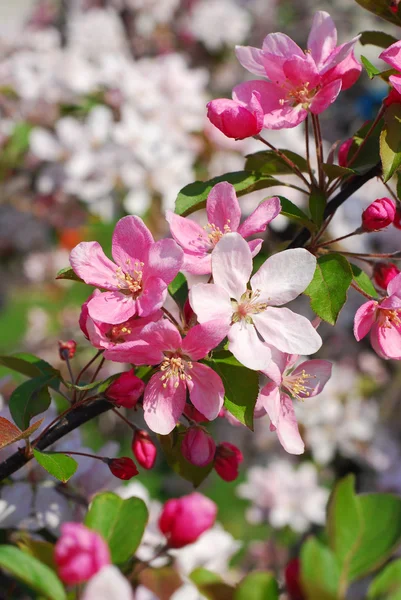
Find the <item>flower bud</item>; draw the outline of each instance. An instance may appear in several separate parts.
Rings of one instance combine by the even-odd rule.
[[[259,101],[260,97],[259,92],[253,92],[251,100],[248,105],[239,101],[222,98],[211,101],[207,105],[208,110],[207,115],[210,121],[229,138],[242,139],[254,136],[262,130],[264,115]]]
[[[395,264],[391,263],[386,263],[380,262],[375,264],[374,271],[374,280],[377,286],[385,290],[386,290],[388,285],[393,278],[400,273],[399,269]]]
[[[389,198],[386,197],[377,199],[368,206],[362,214],[362,226],[365,231],[377,231],[386,227],[394,221],[396,209],[394,201]]]
[[[347,167],[348,161],[348,157],[350,149],[353,143],[353,138],[349,138],[340,145],[338,152],[338,162],[339,166],[343,167]]]
[[[201,534],[213,526],[216,518],[217,510],[216,504],[208,498],[197,492],[194,492],[190,494],[177,499],[172,499],[166,502],[162,510],[159,520],[159,527],[161,531],[166,537],[171,548],[180,548],[197,540]]]
[[[198,427],[193,427],[188,429],[182,442],[181,451],[185,459],[194,465],[201,467],[205,466],[213,460],[216,449],[216,445],[210,434],[203,429]]]
[[[301,580],[300,561],[298,558],[294,558],[286,565],[284,573],[285,580],[286,586],[286,590],[290,600],[305,600],[305,596],[301,584]]]
[[[138,473],[138,470],[134,462],[131,458],[127,457],[121,457],[123,458],[110,459],[106,459],[106,463],[108,464],[110,470],[114,476],[120,479],[124,480],[128,480],[139,474]]]
[[[396,211],[395,217],[393,223],[394,227],[398,228],[396,229],[401,229],[401,209],[398,204]]]
[[[143,381],[135,375],[134,369],[132,369],[122,374],[114,380],[105,393],[108,399],[114,401],[118,406],[122,406],[126,408],[134,408],[138,400],[142,395],[146,386]]]
[[[192,405],[188,404],[186,404],[183,414],[193,421],[197,423],[209,422],[207,421],[209,420]]]
[[[228,482],[233,481],[238,477],[239,464],[243,461],[243,456],[240,450],[234,445],[228,442],[224,442],[217,446],[214,468],[219,476],[224,480]]]
[[[137,430],[134,435],[132,442],[132,451],[139,464],[146,469],[151,469],[154,465],[156,458],[157,454],[157,450],[155,445],[146,431],[142,430]]]
[[[69,585],[74,585],[79,584],[88,580],[105,566],[111,564],[109,547],[100,535],[81,524],[72,522],[68,522],[61,525],[61,536],[55,546],[54,556],[59,576],[63,582]]]
[[[64,361],[68,359],[72,359],[74,356],[76,351],[77,343],[73,340],[69,340],[65,342],[61,341],[58,342],[59,346],[59,353],[60,359]]]

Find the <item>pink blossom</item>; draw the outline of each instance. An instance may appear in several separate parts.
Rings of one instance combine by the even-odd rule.
[[[236,480],[239,474],[239,466],[243,459],[242,452],[234,445],[228,442],[220,443],[217,448],[214,467],[218,475],[225,481],[230,482]]]
[[[174,325],[165,319],[148,325],[142,330],[141,339],[146,344],[132,354],[128,351],[124,356],[126,361],[139,365],[143,364],[160,365],[158,372],[152,376],[145,390],[143,405],[145,421],[151,430],[164,436],[172,431],[185,408],[187,389],[192,403],[208,420],[214,420],[218,415],[224,401],[224,388],[220,377],[209,367],[197,361],[203,358],[223,340],[227,329],[218,321],[194,326],[183,339]]]
[[[105,566],[111,564],[109,549],[106,543],[100,535],[81,524],[70,522],[61,525],[61,536],[56,544],[54,556],[57,567],[58,573],[63,582],[69,585],[79,584],[88,580]]]
[[[73,249],[70,255],[70,262],[74,272],[88,284],[107,290],[93,297],[89,302],[87,307],[89,315],[92,319],[105,323],[120,324],[136,315],[146,317],[163,305],[167,294],[167,286],[177,274],[182,265],[183,255],[181,248],[171,239],[166,239],[155,242],[152,235],[141,219],[135,216],[126,216],[118,222],[114,231],[112,242],[112,253],[115,263],[106,257],[98,242],[82,242]]]
[[[362,213],[362,226],[365,231],[378,231],[388,226],[394,221],[396,210],[395,202],[389,198],[386,197],[377,199],[368,206]]]
[[[159,520],[159,527],[161,531],[166,537],[171,548],[180,548],[196,541],[202,534],[213,526],[216,518],[217,510],[216,504],[208,498],[196,492],[190,494],[177,499],[168,500],[163,507]]]
[[[186,460],[195,465],[201,467],[205,466],[213,460],[215,454],[216,448],[215,442],[210,434],[202,428],[198,427],[193,427],[188,429],[183,439],[181,447],[181,452]]]
[[[337,47],[337,32],[333,21],[328,13],[319,10],[315,15],[307,44],[308,50],[305,52],[285,34],[279,33],[270,34],[265,37],[262,49],[238,46],[236,50],[237,58],[244,67],[258,76],[267,77],[268,81],[255,80],[246,82],[235,87],[233,91],[233,100],[249,104],[252,94],[260,93],[260,101],[264,114],[264,127],[268,129],[292,128],[302,122],[309,113],[319,114],[328,108],[336,99],[341,90],[346,90],[354,84],[361,72],[361,65],[354,59],[353,48],[358,38]]]
[[[271,359],[270,349],[261,339],[268,340],[270,344],[283,352],[308,354],[316,352],[321,346],[321,339],[308,319],[281,306],[295,299],[305,289],[313,278],[317,259],[305,249],[290,249],[269,257],[250,280],[250,290],[247,285],[253,268],[251,251],[248,245],[239,233],[230,233],[225,236],[216,247],[212,255],[212,264],[213,284],[196,284],[190,291],[190,301],[200,323],[204,324],[215,319],[226,332],[229,342],[229,349],[242,364],[253,370],[261,370],[267,367]]]
[[[246,103],[222,98],[213,100],[207,104],[207,115],[210,121],[221,131],[228,137],[238,139],[244,139],[258,134],[263,129],[264,114],[259,101],[260,97],[260,93],[256,92],[251,95],[250,102]]]
[[[118,406],[122,406],[126,408],[133,408],[136,404],[143,393],[145,388],[145,385],[143,381],[135,375],[134,369],[121,374],[118,378],[115,379],[106,391],[105,394],[109,400],[113,400]]]
[[[234,187],[225,181],[215,185],[209,193],[206,204],[208,223],[204,229],[192,220],[177,215],[168,210],[166,216],[170,226],[171,233],[175,241],[184,249],[184,262],[183,269],[193,274],[209,274],[211,270],[211,253],[221,239],[230,232],[238,232],[243,238],[247,238],[258,233],[264,232],[268,224],[279,214],[281,207],[279,197],[272,197],[262,202],[244,222],[240,225],[241,211]],[[248,242],[253,257],[259,252],[263,241],[262,239],[256,239]]]
[[[272,347],[272,361],[269,367],[264,372],[272,381],[266,384],[260,392],[255,409],[256,416],[261,416],[265,411],[271,420],[270,431],[276,431],[280,442],[286,451],[292,454],[302,454],[304,450],[304,444],[299,432],[293,405],[293,399],[303,400],[307,398],[316,396],[320,393],[331,376],[332,364],[325,360],[316,359],[305,361],[293,368],[299,356],[279,352]]]
[[[354,335],[358,342],[370,332],[370,340],[373,348],[378,355],[385,359],[394,359],[401,360],[401,273],[390,281],[387,287],[387,296],[381,301],[370,300],[362,305],[356,313],[354,323]]]
[[[394,89],[401,95],[401,40],[391,45],[380,54],[379,57],[399,73],[390,76],[389,80]],[[394,95],[392,98],[396,98]]]
[[[132,444],[132,451],[136,459],[141,466],[146,469],[150,469],[153,468],[156,459],[157,453],[157,449],[154,443],[147,432],[143,430],[136,430],[133,437]]]

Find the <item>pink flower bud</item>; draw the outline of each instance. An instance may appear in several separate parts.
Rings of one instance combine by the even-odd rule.
[[[58,342],[59,346],[59,353],[60,359],[64,361],[67,359],[72,359],[74,356],[76,351],[77,343],[73,340],[69,340],[65,342],[61,341]]]
[[[374,280],[377,285],[382,289],[386,290],[388,285],[393,278],[400,273],[399,269],[395,264],[391,263],[386,263],[380,262],[375,264],[374,271]]]
[[[216,518],[217,510],[216,504],[208,498],[196,492],[190,494],[177,499],[172,499],[166,502],[159,519],[159,527],[161,531],[166,537],[171,548],[180,548],[197,540],[201,534],[213,526]]]
[[[88,580],[105,566],[111,564],[109,547],[100,535],[81,524],[72,522],[61,524],[61,536],[55,546],[54,556],[57,567],[58,573],[63,582],[69,585],[75,585],[84,582]]]
[[[154,465],[156,458],[157,454],[157,450],[155,445],[146,431],[142,430],[137,430],[134,435],[132,442],[132,451],[139,464],[146,469],[151,469]]]
[[[183,414],[189,418],[197,423],[209,422],[208,421],[208,419],[193,406],[188,404],[187,404],[184,410]]]
[[[390,106],[393,104],[400,104],[401,102],[401,95],[398,91],[393,88],[392,87],[389,94],[383,101],[386,107]]]
[[[347,167],[348,161],[348,157],[349,151],[353,143],[353,138],[349,138],[340,145],[338,152],[338,162],[339,166],[346,167]]]
[[[260,103],[260,96],[258,92],[253,92],[251,100],[248,105],[237,101],[223,98],[214,100],[207,104],[207,116],[212,123],[229,138],[242,139],[254,136],[262,130],[264,115]]]
[[[106,395],[109,400],[113,400],[118,405],[127,408],[134,408],[138,400],[142,395],[146,386],[143,381],[135,375],[133,368],[131,370],[121,374],[118,378],[116,378],[106,391]]]
[[[393,223],[393,224],[397,229],[401,229],[401,209],[397,205],[395,217]]]
[[[201,467],[205,466],[213,460],[216,449],[216,445],[210,434],[201,428],[194,427],[187,430],[181,446],[182,453],[186,460],[195,465]]]
[[[301,584],[301,576],[300,561],[298,558],[294,558],[286,565],[284,573],[286,588],[290,600],[305,600],[305,596]]]
[[[377,231],[386,227],[394,221],[396,210],[395,202],[389,198],[385,197],[383,198],[377,199],[368,206],[362,214],[362,225],[365,231]]]
[[[218,445],[217,448],[214,467],[218,475],[224,480],[228,482],[233,481],[238,477],[239,464],[243,461],[243,456],[240,450],[234,445],[228,442],[224,442]]]
[[[138,473],[138,470],[134,462],[131,458],[127,457],[120,458],[112,459],[107,459],[107,463],[112,474],[116,477],[123,480],[128,480],[139,474]]]

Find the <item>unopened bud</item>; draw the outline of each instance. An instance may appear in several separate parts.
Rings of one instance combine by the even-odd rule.
[[[154,465],[156,459],[157,453],[157,449],[155,445],[146,431],[142,430],[137,430],[134,435],[132,442],[132,451],[139,464],[146,469],[151,469]]]
[[[158,523],[161,531],[166,537],[171,548],[180,548],[197,540],[202,533],[213,527],[216,518],[217,510],[217,506],[213,501],[199,493],[194,492],[190,494],[177,499],[168,500],[163,507]]]
[[[347,167],[347,166],[349,159],[348,157],[350,149],[353,143],[353,138],[349,138],[340,145],[338,152],[338,160],[339,166],[343,167]]]
[[[243,461],[243,456],[240,450],[234,445],[228,442],[224,442],[217,446],[214,468],[219,476],[224,480],[228,482],[233,481],[238,477],[239,464]]]
[[[133,460],[128,457],[121,457],[123,458],[109,459],[105,459],[105,461],[109,467],[112,474],[116,477],[123,480],[128,480],[139,474],[138,473],[138,470]]]
[[[362,225],[364,230],[369,232],[372,231],[377,231],[386,227],[394,221],[396,210],[395,202],[389,198],[385,197],[383,198],[377,199],[368,206],[362,214]]]
[[[377,285],[378,286],[386,291],[388,285],[393,278],[401,272],[396,265],[392,263],[386,263],[380,262],[375,264],[374,271],[374,280]]]
[[[286,586],[286,590],[290,600],[305,600],[305,596],[301,584],[301,576],[300,561],[298,558],[294,558],[286,565],[284,573],[285,580]]]
[[[191,420],[196,422],[197,423],[209,422],[207,421],[209,420],[192,405],[187,404],[184,410],[183,414]]]
[[[74,356],[76,351],[77,343],[73,340],[69,340],[65,342],[61,341],[58,342],[59,346],[59,353],[60,359],[64,361],[68,359],[72,359]]]
[[[194,427],[187,430],[181,446],[181,451],[185,459],[192,464],[201,467],[205,466],[213,460],[216,449],[216,445],[210,434],[203,429],[198,427]]]
[[[264,113],[260,104],[260,94],[257,92],[253,92],[248,104],[234,100],[224,98],[213,100],[207,104],[207,116],[212,123],[229,138],[242,139],[254,136],[262,130],[263,126]]]
[[[138,400],[142,395],[146,386],[143,381],[135,375],[134,369],[132,369],[122,374],[114,380],[105,393],[108,399],[114,401],[118,406],[122,406],[126,408],[134,408]]]
[[[398,205],[396,209],[396,211],[393,223],[394,227],[398,228],[396,229],[401,229],[401,209],[399,205]]]

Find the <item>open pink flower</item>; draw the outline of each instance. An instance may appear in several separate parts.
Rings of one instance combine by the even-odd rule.
[[[112,253],[115,263],[107,258],[98,242],[82,242],[73,249],[70,255],[70,263],[75,273],[87,283],[107,291],[93,297],[88,304],[89,316],[93,319],[104,323],[121,324],[136,315],[145,317],[161,307],[165,301],[168,285],[177,274],[182,265],[183,255],[181,248],[172,239],[165,239],[155,242],[152,235],[141,219],[135,216],[126,216],[118,222],[114,231],[112,242]]]
[[[391,45],[378,56],[383,60],[399,73],[389,76],[389,80],[391,84],[398,94],[401,94],[401,40]],[[386,104],[390,104],[390,102]]]
[[[358,342],[370,332],[370,340],[373,348],[379,356],[385,359],[394,359],[401,360],[401,273],[390,281],[387,287],[387,295],[383,300],[379,301],[371,300],[363,304],[358,310],[355,316],[354,325],[354,335]]]
[[[208,223],[204,229],[192,220],[177,215],[168,210],[166,217],[170,225],[171,234],[176,241],[184,249],[184,262],[183,269],[194,274],[209,274],[211,270],[211,253],[219,241],[228,233],[237,232],[244,238],[265,231],[268,224],[279,214],[281,207],[279,197],[273,197],[262,202],[244,222],[240,225],[241,211],[234,187],[225,181],[215,185],[209,193],[206,204]],[[263,241],[262,239],[256,239],[248,242],[253,257],[259,252]]]
[[[299,356],[278,352],[275,348],[271,348],[272,354],[272,361],[268,369],[263,372],[273,380],[266,384],[260,392],[255,409],[256,416],[261,416],[266,412],[271,420],[270,430],[276,431],[280,442],[286,451],[292,454],[302,454],[304,450],[304,444],[299,432],[293,404],[293,399],[301,400],[318,395],[322,390],[331,376],[332,364],[325,360],[314,359],[303,362],[293,369]]]
[[[316,352],[320,348],[322,340],[308,319],[281,306],[294,299],[305,290],[313,277],[316,265],[316,258],[305,249],[290,249],[269,257],[252,278],[252,257],[250,248],[239,233],[229,233],[219,242],[212,254],[212,264],[213,284],[196,284],[190,291],[190,302],[200,324],[215,320],[225,327],[229,342],[229,349],[240,362],[250,369],[261,370],[266,369],[271,359],[271,351],[263,339],[283,352],[309,354]],[[250,278],[250,289],[247,287]]]
[[[187,389],[192,403],[208,420],[213,420],[218,416],[224,400],[224,387],[220,377],[209,367],[196,361],[203,358],[225,338],[226,328],[219,321],[193,327],[183,340],[176,327],[165,319],[145,326],[141,334],[142,340],[149,343],[148,347],[141,347],[141,356],[137,352],[131,357],[127,354],[126,360],[138,365],[145,364],[160,365],[158,372],[152,376],[146,388],[143,401],[144,417],[149,429],[164,436],[172,431],[185,408]]]
[[[315,15],[307,44],[308,51],[305,52],[285,34],[279,33],[270,34],[265,37],[262,49],[238,46],[236,50],[237,58],[244,67],[258,76],[267,77],[268,81],[255,80],[246,82],[235,87],[233,91],[233,99],[248,104],[253,93],[259,92],[261,105],[264,113],[264,127],[270,129],[292,128],[302,122],[309,112],[319,114],[328,108],[336,99],[340,91],[350,88],[360,76],[361,66],[355,59],[353,49],[358,37],[337,47],[337,32],[333,21],[328,13],[319,10]]]

